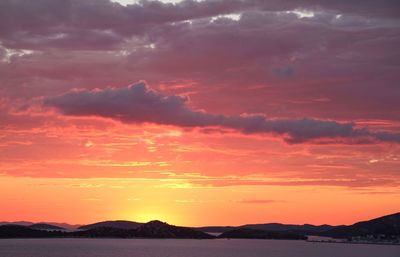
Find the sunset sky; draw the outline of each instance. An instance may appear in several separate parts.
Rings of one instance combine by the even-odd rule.
[[[0,221],[48,221],[81,224],[107,220],[123,219],[143,222],[156,219],[179,225],[195,226],[277,222],[287,223],[348,224],[400,211],[400,3],[395,0],[334,0],[228,0],[178,1],[42,0],[38,1],[1,0],[0,8]]]

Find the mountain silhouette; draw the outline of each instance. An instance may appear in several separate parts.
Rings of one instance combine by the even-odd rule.
[[[161,238],[188,238],[207,239],[215,238],[214,237],[206,233],[192,229],[192,228],[176,226],[170,225],[166,223],[156,220],[144,224],[136,229],[136,232],[138,237]]]
[[[358,222],[352,225],[348,226],[339,226],[331,229],[320,234],[320,235],[332,237],[337,238],[347,238],[356,236],[377,235],[389,235],[387,236],[396,235],[400,235],[400,212],[393,214],[384,216],[367,221]]]
[[[37,224],[33,224],[29,226],[28,227],[32,229],[41,230],[47,230],[51,231],[54,230],[58,231],[62,230],[66,230],[66,229],[62,227],[49,224],[45,223],[35,223]]]
[[[265,223],[263,224],[250,224],[242,225],[237,227],[229,226],[218,226],[200,227],[195,229],[205,232],[212,233],[222,233],[241,228],[274,232],[294,232],[298,234],[307,235],[318,235],[319,233],[327,231],[335,227],[336,226],[326,225],[327,224],[321,225],[313,225],[309,224],[299,225],[290,224],[272,223]]]
[[[36,229],[30,227],[18,225],[4,225],[0,226],[0,238],[52,238],[67,237],[90,238],[163,238],[208,239],[214,238],[214,236],[209,235],[209,234],[186,227],[175,226],[159,221],[152,221],[144,224],[140,224],[137,228],[133,229],[118,228],[107,226],[110,223],[100,223],[106,226],[99,225],[90,229],[70,232],[50,230]],[[110,224],[123,224],[119,222]]]
[[[65,233],[60,231],[55,231],[39,230],[20,225],[1,225],[0,228],[0,238],[47,238],[62,237],[66,234]]]
[[[135,222],[131,221],[117,220],[115,221],[107,221],[99,222],[82,226],[81,226],[77,229],[86,230],[93,229],[97,228],[106,227],[118,229],[135,229],[144,224],[142,223]]]
[[[222,226],[201,227],[196,229],[204,232],[213,233],[223,233],[220,236],[226,237],[231,236],[237,236],[240,234],[243,238],[261,236],[261,231],[268,232],[284,232],[288,234],[295,234],[303,236],[312,235],[324,236],[336,238],[348,238],[357,236],[376,235],[386,235],[390,236],[393,235],[397,236],[400,235],[400,213],[397,213],[388,215],[367,221],[358,222],[352,225],[347,226],[345,225],[334,226],[328,225],[319,225],[319,226],[307,224],[301,225],[275,223],[255,224],[249,224],[236,227]]]
[[[18,225],[11,223],[0,225],[0,238],[41,238],[66,237],[111,238],[179,238],[210,239],[216,237],[204,232],[222,232],[219,238],[248,238],[271,239],[304,239],[309,235],[316,235],[337,238],[346,238],[372,236],[383,238],[388,237],[400,237],[400,213],[396,213],[366,221],[358,222],[352,225],[347,226],[343,225],[339,226],[322,225],[318,226],[308,224],[300,225],[295,225],[275,223],[255,224],[250,224],[236,227],[224,226],[218,226],[195,228],[176,226],[156,220],[145,223],[119,220],[115,221],[104,221],[79,227],[79,231],[68,231],[59,226],[45,223],[40,223],[34,224],[30,222],[23,222],[24,225]]]
[[[232,230],[223,233],[218,237],[221,238],[232,238],[253,239],[276,239],[297,240],[306,240],[307,238],[306,236],[300,235],[292,232],[272,231],[268,231],[256,229],[246,228],[239,228]]]
[[[66,223],[50,222],[41,222],[37,223],[26,221],[20,221],[10,222],[0,221],[0,226],[3,225],[14,225],[29,226],[39,224],[45,224],[69,230],[74,230],[81,226],[82,225],[74,225]]]

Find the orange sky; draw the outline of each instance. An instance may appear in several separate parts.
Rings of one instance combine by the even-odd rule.
[[[2,140],[2,158],[1,167],[3,174],[0,180],[2,191],[0,201],[3,211],[0,215],[1,220],[61,221],[79,224],[111,219],[124,219],[137,221],[162,220],[175,224],[195,226],[206,225],[235,225],[249,223],[265,222],[346,224],[398,211],[399,189],[393,182],[396,174],[374,174],[387,165],[396,165],[397,161],[389,159],[400,149],[396,146],[384,145],[365,146],[321,145],[306,144],[289,145],[274,137],[241,135],[237,133],[203,133],[196,130],[183,130],[172,126],[142,125],[126,125],[108,120],[95,118],[84,119],[67,118],[54,114],[46,114],[51,123],[42,127],[24,131],[8,129]]]
[[[46,0],[42,1],[6,1],[0,11],[0,221],[48,221],[80,224],[115,219],[142,221],[158,219],[174,224],[191,226],[278,222],[288,223],[347,224],[400,211],[400,91],[396,84],[400,80],[398,11],[388,3],[367,4],[354,8],[345,1],[337,1],[335,5],[298,0],[283,5],[266,1],[118,1],[104,1]]]

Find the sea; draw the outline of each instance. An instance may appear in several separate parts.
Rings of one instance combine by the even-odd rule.
[[[0,239],[0,256],[3,257],[400,257],[400,245],[347,244],[343,243],[325,243],[301,241],[274,240],[236,239],[192,240],[193,239]]]

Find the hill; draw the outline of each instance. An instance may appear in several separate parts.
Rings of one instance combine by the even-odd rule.
[[[321,232],[327,231],[333,228],[335,226],[325,225],[313,225],[309,224],[297,225],[290,224],[272,223],[267,223],[265,224],[252,224],[241,226],[242,228],[246,228],[262,230],[267,231],[286,231],[297,232],[301,234],[317,234]]]
[[[333,228],[320,234],[320,235],[332,237],[337,238],[347,238],[356,236],[379,235],[396,236],[400,236],[400,213],[396,213],[394,214],[388,215],[370,220],[366,221],[358,222],[352,225],[348,226],[341,226]]]
[[[190,228],[170,225],[166,223],[158,221],[150,221],[152,222],[145,223],[134,229],[117,228],[113,227],[101,226],[85,230],[69,232],[54,230],[35,229],[30,227],[17,225],[4,225],[0,226],[0,238],[51,238],[66,237],[73,238],[77,237],[82,238],[166,238],[199,239],[210,239],[215,237],[203,232],[194,230]]]
[[[70,237],[91,238],[132,238],[136,237],[135,230],[124,229],[108,227],[98,227],[96,228],[72,232],[67,235]]]
[[[0,221],[0,226],[3,225],[14,225],[29,226],[27,227],[37,224],[45,224],[58,227],[69,230],[74,230],[81,226],[82,225],[73,225],[66,223],[48,222],[41,222],[37,223],[26,221],[22,221],[8,222],[2,221],[1,223]]]
[[[300,225],[287,224],[275,223],[266,223],[264,224],[248,224],[235,227],[231,226],[214,226],[202,227],[196,228],[197,230],[210,233],[222,233],[242,228],[257,230],[267,231],[272,232],[292,232],[303,235],[318,235],[319,233],[327,231],[335,227],[334,226],[326,225],[312,225],[308,224]]]
[[[203,227],[199,227],[193,228],[196,230],[208,233],[223,233],[232,230],[236,229],[238,227],[232,226],[207,226]]]
[[[255,229],[245,228],[239,228],[237,229],[231,230],[223,233],[218,237],[221,238],[232,238],[253,239],[276,239],[297,240],[306,240],[307,238],[305,236],[290,232],[274,231],[268,231]]]
[[[19,221],[11,222],[1,221],[0,224],[0,226],[5,225],[14,225],[25,226],[29,226],[34,224],[33,222],[23,221]]]
[[[1,225],[0,228],[0,238],[43,238],[58,237],[62,237],[65,235],[63,232],[57,231],[49,231],[32,229],[28,227],[19,225]]]
[[[121,220],[100,222],[79,227],[81,231],[65,231],[63,227],[52,225],[54,224],[41,223],[33,224],[29,222],[20,222],[25,226],[8,223],[2,226],[0,222],[0,238],[25,238],[48,237],[86,237],[135,238],[187,238],[206,239],[215,237],[204,232],[222,233],[219,238],[252,238],[275,239],[304,239],[308,235],[314,235],[338,238],[366,238],[370,237],[381,240],[400,238],[400,213],[396,213],[366,221],[358,222],[348,226],[335,226],[323,225],[317,226],[308,224],[300,225],[282,224],[278,223],[250,224],[237,227],[217,226],[196,228],[196,229],[171,225],[160,221],[153,221],[146,223],[141,223]]]
[[[136,237],[163,238],[187,238],[206,239],[210,239],[215,237],[200,231],[195,230],[191,228],[170,225],[166,223],[159,221],[155,220],[142,225],[136,231]]]
[[[76,237],[104,238],[173,238],[210,239],[214,237],[200,231],[185,227],[174,226],[160,221],[151,221],[144,224],[136,223],[140,224],[137,228],[131,229],[122,228],[120,227],[104,226],[106,225],[110,225],[108,222],[104,223],[100,223],[101,226],[97,225],[93,228],[85,230],[74,232],[69,235]],[[120,224],[125,224],[123,223],[110,223],[111,225]]]
[[[105,227],[117,229],[123,229],[127,230],[131,229],[135,229],[144,224],[142,223],[135,222],[131,221],[118,220],[114,221],[105,221],[92,224],[84,225],[85,226],[81,226],[77,229],[86,230],[87,230]]]
[[[265,237],[269,235],[261,235],[260,231],[269,232],[283,232],[291,234],[296,234],[301,236],[314,235],[338,238],[344,238],[372,236],[376,236],[380,235],[387,236],[400,236],[400,213],[396,213],[394,214],[388,215],[370,220],[359,222],[349,226],[343,225],[338,226],[305,224],[301,225],[275,223],[255,224],[248,224],[236,227],[223,226],[201,227],[196,229],[200,231],[212,233],[222,233],[223,236],[240,234],[244,238],[256,236]],[[254,230],[258,231],[257,234]]]
[[[62,227],[49,224],[45,223],[38,223],[28,226],[29,228],[37,230],[41,230],[56,231],[66,230],[66,229]]]

